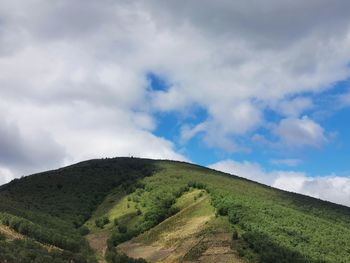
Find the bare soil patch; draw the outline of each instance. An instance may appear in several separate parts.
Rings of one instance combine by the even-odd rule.
[[[104,255],[107,248],[107,241],[110,236],[108,232],[97,232],[99,233],[95,233],[87,235],[86,238],[90,246],[97,254],[102,256]]]

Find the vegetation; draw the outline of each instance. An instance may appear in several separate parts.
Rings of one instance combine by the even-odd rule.
[[[197,260],[216,242],[230,248],[234,254],[249,262],[350,262],[350,208],[304,196],[278,190],[247,180],[185,163],[128,158],[116,158],[83,162],[72,166],[15,180],[0,188],[0,223],[23,235],[24,239],[9,239],[0,234],[0,261],[15,262],[96,262],[96,254],[89,247],[84,236],[110,236],[106,244],[107,250],[104,256],[107,262],[146,262],[141,259],[132,259],[115,248],[131,238],[146,246],[156,243],[167,248],[176,245],[179,249],[191,231],[198,242],[190,250],[186,250],[183,255],[186,259]],[[196,220],[199,222],[197,228],[184,226]],[[224,240],[214,239],[221,234],[228,234],[229,238]]]
[[[87,227],[82,226],[85,221],[90,218],[95,209],[114,188],[119,187],[127,191],[132,192],[138,180],[153,173],[155,168],[152,161],[132,158],[114,158],[116,159],[93,160],[56,170],[17,179],[0,188],[0,224],[8,226],[29,239],[24,241],[3,241],[3,250],[0,255],[0,261],[6,260],[11,263],[11,259],[19,256],[19,251],[29,251],[34,254],[27,262],[39,262],[35,255],[48,256],[44,253],[49,253],[45,246],[48,245],[56,247],[58,251],[64,251],[60,253],[55,252],[54,259],[59,263],[58,259],[69,262],[95,262],[96,260],[93,252],[89,247],[83,236],[90,232]],[[37,241],[33,249],[30,239]],[[103,218],[102,225],[107,223]],[[11,249],[16,245],[17,249]],[[21,262],[17,260],[13,262]]]
[[[70,252],[66,251],[54,250],[49,250],[41,246],[41,245],[30,239],[22,240],[5,241],[0,239],[0,256],[1,262],[15,263],[26,262],[32,262],[45,263],[49,262],[60,263],[68,263],[72,262],[81,263],[88,261],[83,255],[78,254],[74,254]]]
[[[173,193],[173,198],[181,196],[183,192],[191,188],[204,189],[210,194],[212,205],[216,208],[218,217],[227,217],[232,227],[232,235],[237,240],[235,249],[239,255],[253,262],[350,262],[350,250],[346,248],[350,246],[350,209],[346,207],[329,203],[312,198],[282,191],[246,180],[206,169],[185,164],[169,162],[162,162],[158,164],[162,169],[151,177],[144,178],[141,182],[144,186],[140,201],[144,201],[155,192]],[[123,238],[114,244],[125,241]]]

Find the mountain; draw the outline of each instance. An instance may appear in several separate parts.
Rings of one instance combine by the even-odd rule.
[[[70,166],[17,179],[0,187],[0,262],[186,262],[312,262],[350,262],[350,208],[301,195],[282,191],[235,176],[187,163],[133,158],[115,158],[86,161]]]

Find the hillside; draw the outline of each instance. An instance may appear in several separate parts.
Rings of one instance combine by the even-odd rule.
[[[198,166],[185,163],[131,158],[116,158],[87,161],[67,167],[22,178],[0,187],[0,262],[146,262],[240,262],[350,262],[350,208],[296,194],[285,192],[234,176],[222,173]]]

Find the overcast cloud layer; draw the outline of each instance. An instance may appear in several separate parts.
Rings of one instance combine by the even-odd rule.
[[[127,155],[184,160],[192,159],[177,151],[176,145],[186,146],[187,142],[200,135],[205,146],[229,152],[249,151],[243,140],[251,139],[257,143],[281,149],[319,148],[331,141],[330,132],[307,112],[315,106],[311,95],[330,89],[334,83],[349,77],[350,45],[350,2],[346,0],[270,1],[166,1],[64,0],[58,1],[28,0],[6,0],[0,2],[0,184],[20,175],[51,168],[90,158]],[[184,122],[178,132],[180,141],[171,141],[154,134],[158,124],[154,113],[175,112],[190,114],[194,106],[203,109],[207,115],[205,119],[197,122]],[[303,183],[311,186],[297,188],[299,192],[315,195],[316,189],[321,189],[327,178],[310,180],[306,177]],[[165,90],[153,90],[146,75],[151,72],[165,79],[170,87]],[[349,96],[344,94],[339,101],[343,107],[350,107]],[[266,111],[275,112],[280,117],[274,121],[267,120]],[[330,200],[343,202],[341,197],[323,196]],[[267,183],[284,188],[274,180]],[[268,134],[259,134],[258,129],[266,129]]]

